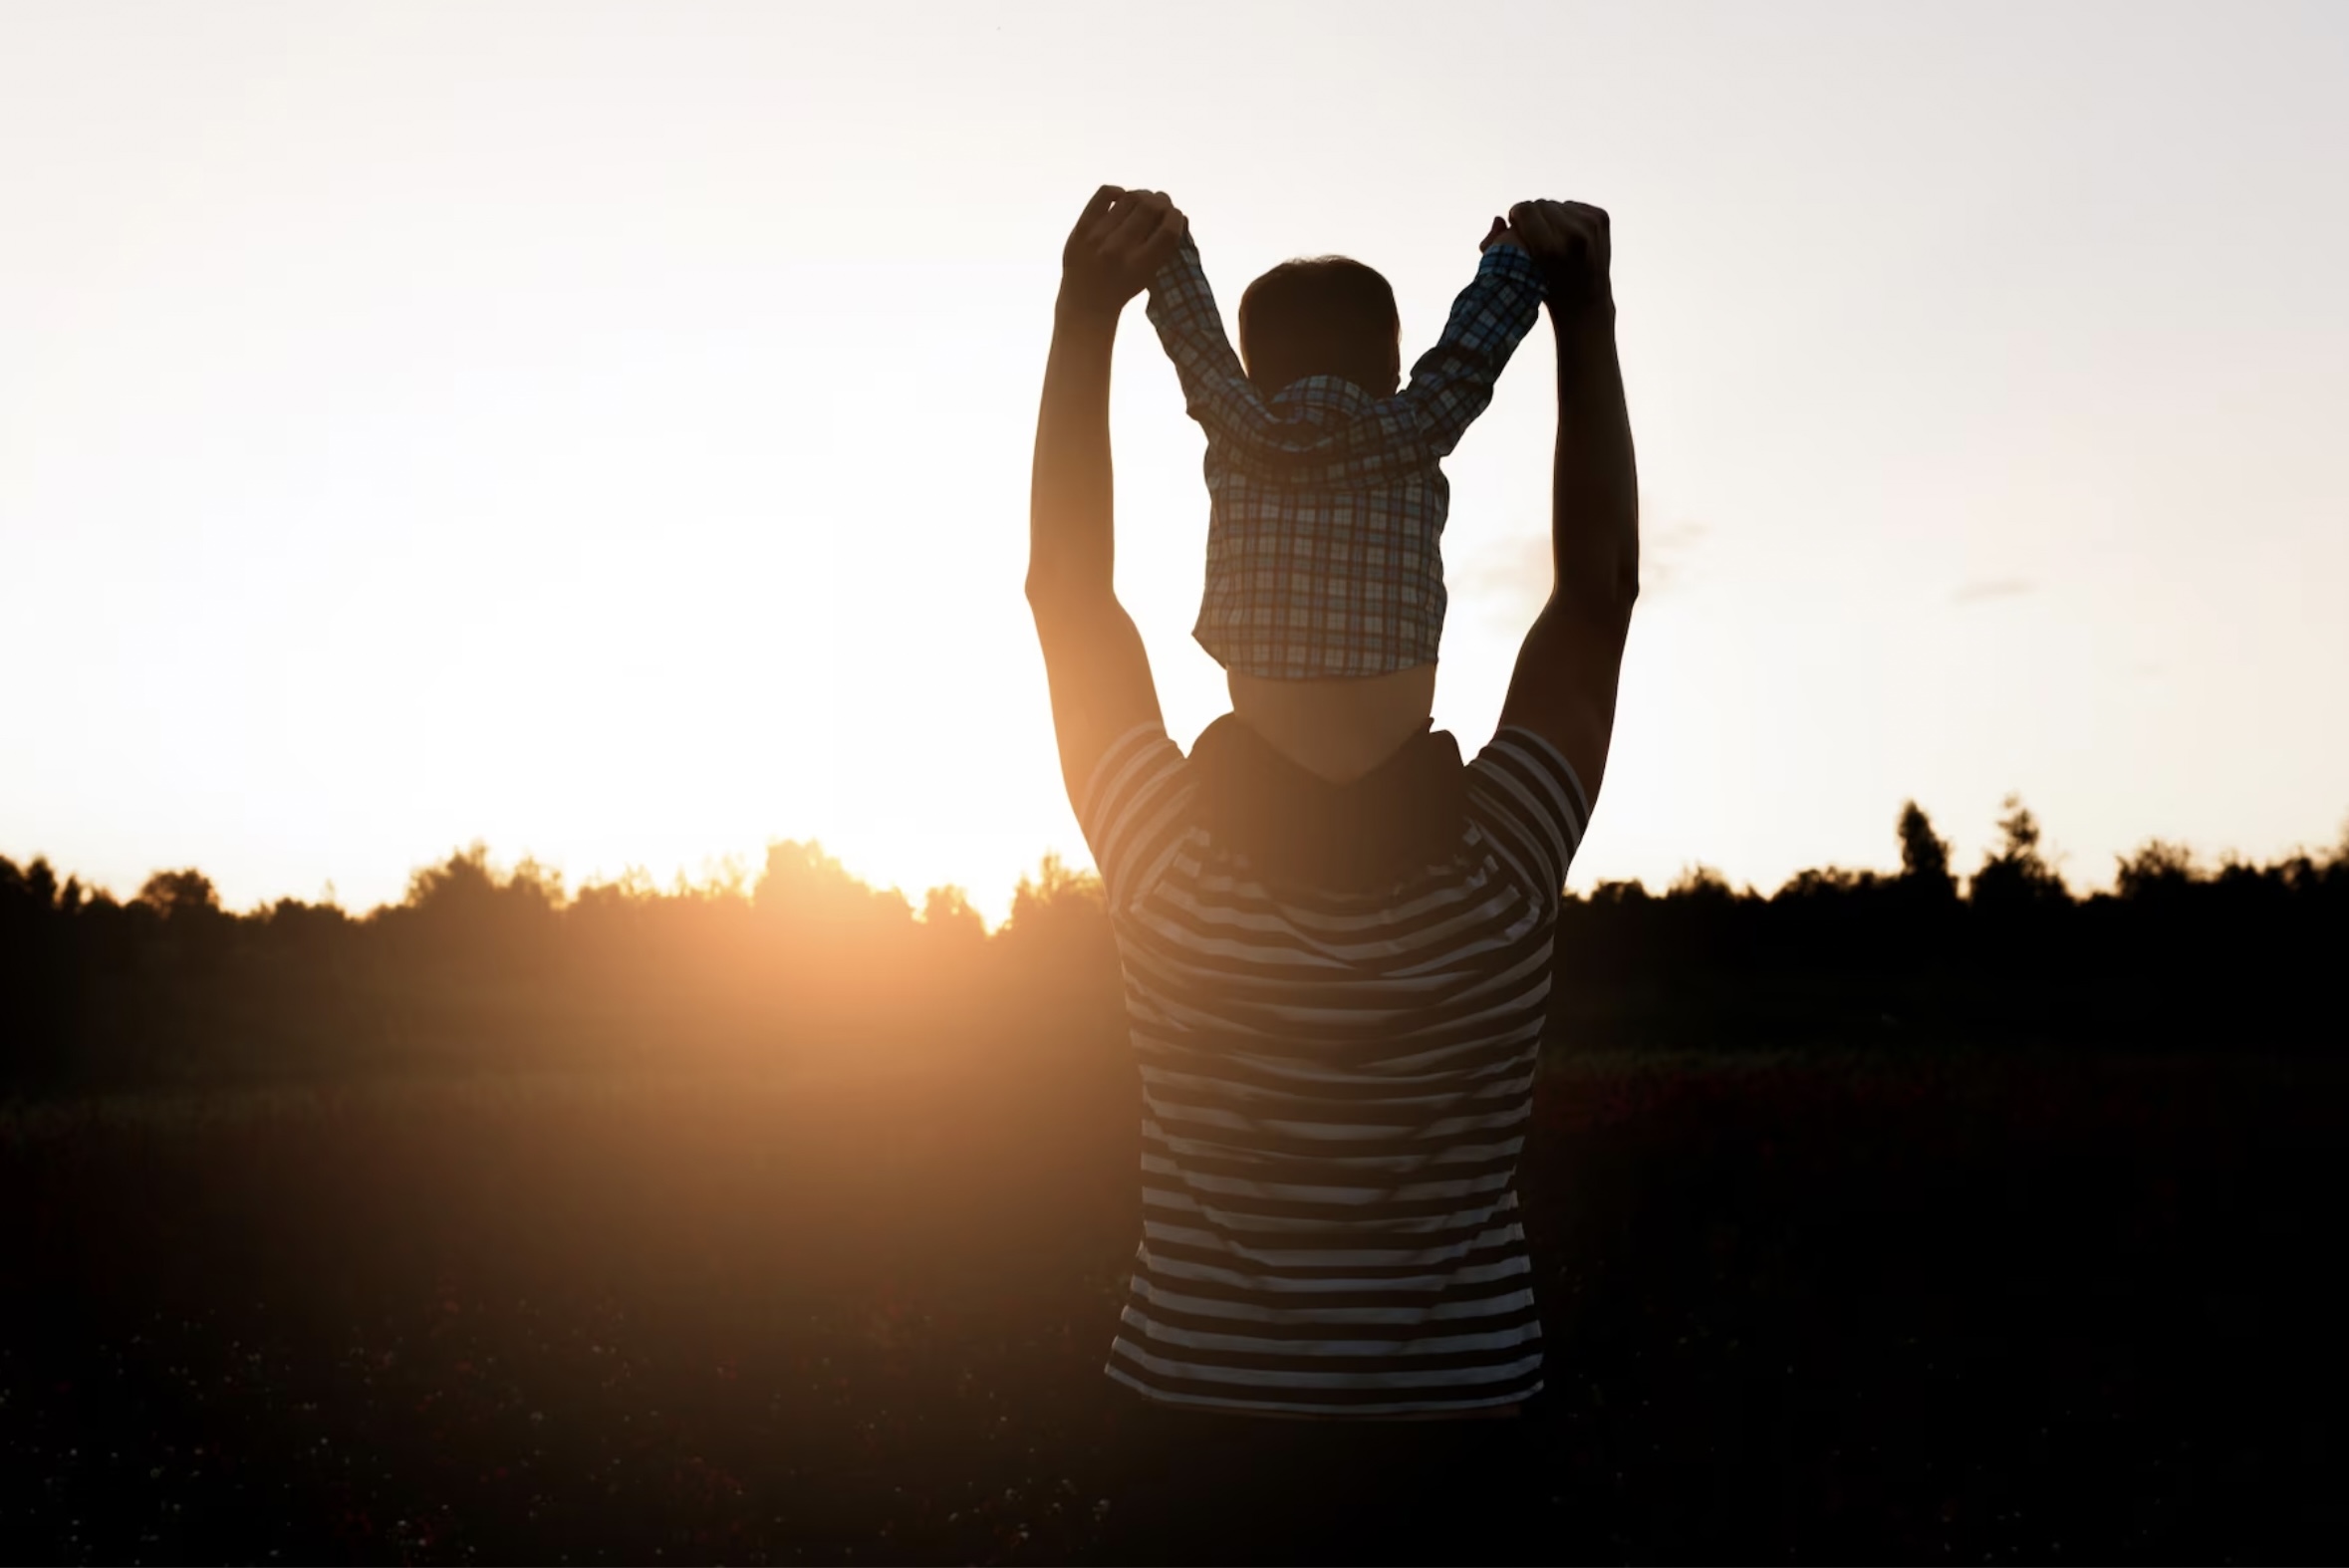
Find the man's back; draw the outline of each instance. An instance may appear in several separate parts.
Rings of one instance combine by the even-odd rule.
[[[1105,879],[1148,1095],[1145,1227],[1132,1305],[1110,1371],[1162,1401],[1200,1410],[1352,1418],[1473,1415],[1511,1407],[1541,1387],[1538,1339],[1512,1182],[1539,1046],[1563,877],[1605,773],[1625,638],[1639,582],[1636,469],[1615,342],[1607,214],[1582,203],[1518,202],[1504,229],[1536,261],[1557,344],[1558,430],[1552,464],[1554,585],[1513,670],[1494,744],[1465,769],[1447,737],[1421,732],[1378,761],[1373,734],[1348,741],[1371,765],[1353,784],[1296,765],[1234,714],[1211,726],[1187,760],[1169,742],[1146,648],[1116,594],[1109,387],[1118,316],[1179,248],[1187,222],[1163,194],[1102,187],[1069,234],[1037,419],[1027,589],[1049,680],[1063,779]],[[1229,762],[1251,745],[1271,759],[1235,790]],[[1209,1420],[1179,1437],[1179,1452],[1222,1442]]]
[[[1565,869],[1587,819],[1587,799],[1563,757],[1530,731],[1505,730],[1463,771],[1445,736],[1431,771],[1437,791],[1449,766],[1456,805],[1394,871],[1346,892],[1263,865],[1199,757],[1184,758],[1156,726],[1142,726],[1109,749],[1085,802],[1084,823],[1107,884],[1144,1087],[1144,1236],[1108,1375],[1168,1404],[1268,1416],[1402,1417],[1510,1408],[1541,1388],[1540,1330],[1514,1186],[1550,986],[1552,935]],[[1410,780],[1380,777],[1360,790],[1429,794]],[[1407,815],[1425,801],[1399,798],[1371,810]]]

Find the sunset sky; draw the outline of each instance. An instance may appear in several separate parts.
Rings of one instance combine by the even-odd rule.
[[[1974,866],[2004,793],[2021,791],[2083,888],[2151,834],[2260,858],[2340,839],[2349,783],[2349,5],[1193,5],[242,3],[0,3],[0,855],[48,857],[127,896],[156,867],[200,865],[235,906],[332,888],[354,909],[397,897],[410,870],[475,839],[585,879],[642,866],[658,879],[809,836],[880,884],[963,883],[990,913],[1047,848],[1085,857],[1057,780],[1042,670],[1022,599],[1029,448],[1062,237],[1096,183],[1164,187],[1185,209],[1223,299],[1285,255],[1346,251],[1394,280],[1410,356],[1431,340],[1492,214],[1526,195],[1587,198],[1613,211],[1622,348],[1642,465],[1648,577],[1628,656],[1615,761],[1573,885],[1709,864],[1766,890],[1804,865],[1890,865],[1897,807],[1914,794]],[[1546,581],[1549,349],[1537,335],[1455,457],[1438,722],[1478,746]],[[1122,335],[1116,398],[1121,590],[1148,640],[1173,734],[1185,742],[1222,709],[1221,674],[1190,640],[1207,515],[1196,432],[1138,307]]]

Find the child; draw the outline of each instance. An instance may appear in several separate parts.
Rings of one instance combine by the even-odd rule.
[[[1496,218],[1474,280],[1457,297],[1437,344],[1415,364],[1410,384],[1399,392],[1399,321],[1391,287],[1375,270],[1340,256],[1284,263],[1249,285],[1239,309],[1240,354],[1235,357],[1189,236],[1151,282],[1148,314],[1177,372],[1189,413],[1206,432],[1205,475],[1211,503],[1205,594],[1193,637],[1232,674],[1281,681],[1360,678],[1434,665],[1446,606],[1439,553],[1449,491],[1438,464],[1489,402],[1497,376],[1538,315],[1543,290],[1532,260]]]

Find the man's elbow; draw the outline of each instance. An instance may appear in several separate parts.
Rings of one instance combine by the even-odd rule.
[[[1024,593],[1032,615],[1040,623],[1059,618],[1068,598],[1067,590],[1061,580],[1053,574],[1032,568],[1025,579]]]
[[[1639,573],[1636,561],[1616,567],[1576,573],[1561,573],[1551,601],[1577,621],[1594,628],[1619,629],[1629,625],[1640,591]]]
[[[1606,598],[1607,609],[1617,623],[1628,625],[1640,596],[1641,589],[1639,569],[1635,561],[1619,571],[1610,584]]]
[[[1058,623],[1084,619],[1116,605],[1114,590],[1087,577],[1032,565],[1025,580],[1024,592],[1032,614],[1039,623]]]
[[[1623,619],[1628,620],[1640,595],[1641,587],[1639,563],[1635,558],[1621,564],[1613,574],[1609,589],[1609,598]]]

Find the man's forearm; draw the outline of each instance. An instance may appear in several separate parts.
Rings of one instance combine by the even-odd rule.
[[[1638,492],[1635,455],[1615,338],[1613,308],[1605,305],[1553,316],[1557,349],[1559,423],[1553,473],[1554,602],[1562,601],[1583,616],[1611,620],[1628,617],[1639,590]]]
[[[1064,300],[1057,306],[1042,394],[1032,468],[1030,561],[1027,578],[1027,595],[1040,609],[1097,595],[1106,599],[1114,594],[1114,488],[1109,421],[1109,386],[1118,314]]]

